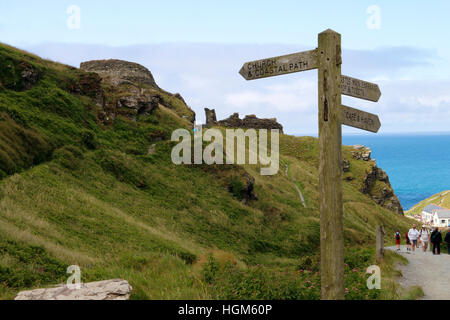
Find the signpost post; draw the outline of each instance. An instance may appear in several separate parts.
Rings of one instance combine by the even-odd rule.
[[[342,124],[373,132],[377,132],[380,127],[378,116],[346,106],[341,105],[341,94],[377,102],[381,95],[380,89],[376,84],[341,75],[341,35],[329,29],[318,35],[318,49],[244,63],[239,73],[247,80],[252,80],[314,69],[318,69],[319,145],[319,168],[321,263],[321,299],[344,299],[344,242],[343,219],[342,190]]]

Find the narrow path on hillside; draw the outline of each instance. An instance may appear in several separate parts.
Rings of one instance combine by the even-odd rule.
[[[441,205],[445,198],[444,197],[448,194],[448,190],[446,193],[445,191],[442,195],[441,193],[441,198],[438,205]]]
[[[401,246],[401,251],[397,251],[396,247],[391,247],[385,248],[398,253],[410,261],[408,265],[400,265],[396,268],[401,271],[403,276],[399,280],[399,284],[406,289],[412,286],[420,286],[425,293],[424,300],[450,300],[450,255],[441,251],[441,255],[433,255],[429,248],[425,254],[420,247],[413,253],[407,253],[406,246]]]
[[[294,178],[291,178],[292,182],[293,180],[294,186],[296,189],[299,195],[299,197],[304,207],[306,208],[306,203],[304,199],[303,195],[299,187],[297,186],[296,181]],[[286,165],[286,167],[285,172],[287,177],[289,178],[288,171],[288,165]]]
[[[437,204],[438,206],[442,205],[442,204],[445,199],[445,197],[450,191],[446,191],[442,193],[428,200],[427,199],[427,203],[430,203],[435,200],[439,198],[440,198],[438,203]],[[407,213],[411,212],[415,209],[420,205],[420,203],[416,205],[407,210],[405,213]]]

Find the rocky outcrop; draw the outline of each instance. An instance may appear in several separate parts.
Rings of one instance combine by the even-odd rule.
[[[240,176],[233,176],[228,184],[228,190],[236,197],[241,200],[242,203],[247,204],[252,200],[258,200],[257,196],[254,189],[255,185],[255,179],[249,174],[245,172],[245,173]]]
[[[138,115],[148,115],[160,105],[173,110],[181,117],[186,119],[192,123],[195,121],[195,114],[186,104],[182,96],[178,93],[172,94],[163,90],[158,87],[150,71],[146,68],[136,63],[119,60],[94,60],[81,63],[80,69],[87,72],[83,75],[79,82],[74,85],[72,91],[89,96],[95,100],[98,105],[104,107],[98,114],[98,119],[104,124],[108,125],[113,123],[117,115],[121,115],[135,121]],[[105,88],[102,89],[101,83],[105,83]]]
[[[132,288],[126,280],[119,279],[87,283],[83,283],[79,289],[72,289],[65,285],[61,285],[54,288],[30,290],[31,291],[22,291],[16,296],[15,300],[128,300],[132,290]]]
[[[24,61],[20,64],[21,70],[21,79],[23,89],[27,90],[32,88],[37,81],[39,80],[40,76],[40,72],[34,68],[33,67],[32,65]]]
[[[257,200],[258,198],[256,194],[254,189],[255,185],[255,179],[251,176],[247,174],[245,180],[246,178],[246,182],[245,186],[242,191],[243,193],[243,198],[242,202],[245,204],[252,200]]]
[[[108,79],[113,85],[130,84],[136,83],[141,84],[146,84],[158,88],[158,87],[150,71],[146,68],[139,64],[121,60],[112,59],[108,60],[96,60],[84,62],[80,64],[80,69],[85,71],[98,73],[103,79]]]
[[[96,73],[90,72],[85,73],[81,73],[76,80],[72,81],[69,85],[69,91],[72,93],[78,94],[90,97],[95,101],[98,106],[103,107],[105,102],[104,97],[104,92],[101,84],[102,78]]]
[[[117,108],[126,108],[129,112],[125,113],[133,119],[135,119],[137,115],[147,115],[151,113],[157,107],[161,100],[161,99],[158,95],[154,95],[146,91],[133,86],[131,86],[118,98],[117,103]]]
[[[344,159],[342,162],[342,166],[343,172],[349,172],[350,170],[350,162],[348,160]]]
[[[239,115],[238,113],[234,113],[229,117],[223,120],[217,121],[216,116],[215,110],[211,109],[205,108],[206,120],[206,126],[219,125],[219,126],[235,128],[260,129],[277,129],[283,132],[283,128],[281,124],[278,123],[276,118],[271,118],[267,119],[261,118],[257,118],[256,115],[247,115],[244,119],[240,119]]]
[[[371,160],[371,149],[361,145],[354,145],[353,147],[355,150],[356,151],[352,151],[352,157],[357,160],[362,160],[367,161]]]
[[[4,88],[17,91],[22,91],[30,89],[35,85],[42,76],[42,72],[34,66],[28,62],[23,60],[19,60],[15,61],[6,59],[1,61],[0,66],[0,91]]]
[[[370,170],[364,175],[362,186],[360,190],[363,193],[368,195],[378,204],[388,209],[389,210],[399,214],[404,214],[403,208],[390,183],[389,178],[386,172],[380,168],[378,168],[375,161],[371,159]],[[353,153],[354,158],[359,160],[368,161],[370,160],[370,149],[362,146],[353,146],[360,151]],[[354,157],[356,153],[358,157]]]

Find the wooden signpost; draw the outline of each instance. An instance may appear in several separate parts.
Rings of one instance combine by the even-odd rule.
[[[342,109],[342,124],[353,127],[372,132],[377,133],[381,125],[381,124],[377,115],[356,109],[344,105],[340,108]]]
[[[344,242],[343,219],[342,190],[342,124],[373,132],[377,132],[380,126],[378,116],[359,110],[341,105],[341,94],[347,95],[371,101],[378,101],[381,93],[377,85],[372,83],[341,75],[341,35],[329,29],[318,35],[318,49],[244,63],[239,73],[247,80],[252,80],[314,69],[318,69],[319,143],[319,166],[321,265],[321,299],[344,299]]]
[[[312,50],[303,52],[254,61],[245,63],[239,73],[247,80],[251,80],[275,76],[309,70],[318,68],[317,50]]]
[[[342,94],[371,101],[376,102],[378,101],[381,95],[381,92],[378,85],[368,82],[364,81],[354,78],[342,75],[341,78]]]

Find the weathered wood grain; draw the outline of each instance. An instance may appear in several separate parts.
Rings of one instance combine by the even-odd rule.
[[[239,72],[246,80],[251,80],[269,77],[315,69],[317,68],[317,50],[311,50],[287,55],[264,59],[248,62],[244,64]]]
[[[348,76],[342,75],[341,78],[341,93],[345,95],[354,97],[366,100],[377,102],[381,96],[381,92],[378,85],[376,84],[354,78]]]
[[[319,109],[319,175],[320,207],[321,283],[321,298],[325,300],[344,299],[344,247],[343,224],[342,187],[342,156],[341,152],[342,138],[341,79],[341,35],[329,29],[318,35],[319,45],[318,49]]]
[[[364,130],[376,133],[380,129],[381,125],[379,118],[377,115],[360,110],[356,109],[343,105],[342,106],[342,124]]]

